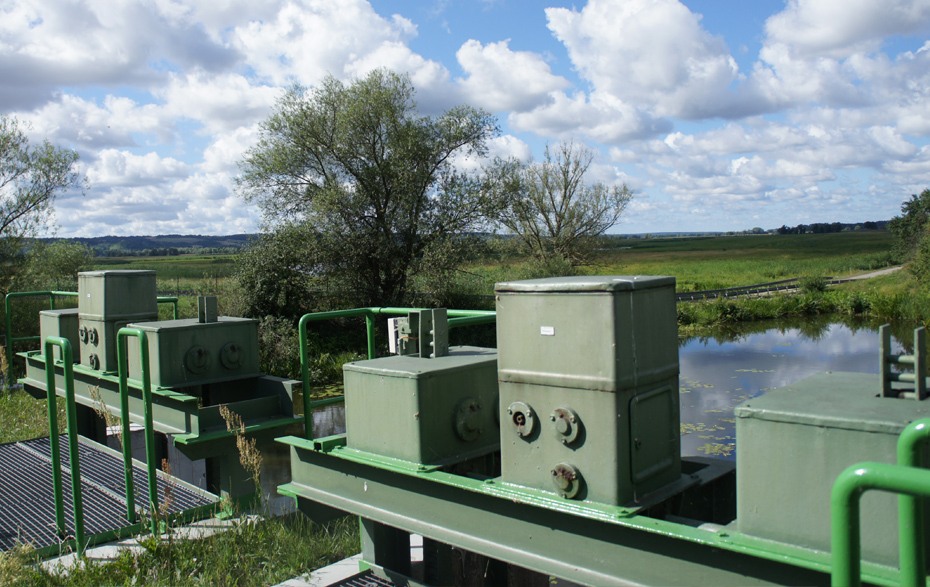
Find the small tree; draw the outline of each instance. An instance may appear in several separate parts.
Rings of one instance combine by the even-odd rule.
[[[501,175],[508,178],[507,190],[511,194],[507,208],[500,219],[503,226],[520,240],[526,252],[546,266],[569,264],[573,266],[591,262],[595,239],[616,224],[634,193],[625,185],[609,187],[602,183],[586,183],[584,178],[595,156],[589,149],[570,142],[562,142],[553,150],[546,146],[544,160],[538,163],[515,166],[511,163],[503,163]]]
[[[913,195],[901,205],[902,214],[893,218],[887,225],[888,229],[894,234],[894,254],[901,262],[910,260],[916,251],[918,243],[925,231],[925,226],[930,215],[930,189],[926,189],[919,195]]]
[[[22,268],[25,239],[36,236],[49,225],[49,213],[55,198],[58,194],[69,189],[84,189],[84,177],[76,167],[79,156],[75,151],[54,147],[47,140],[38,146],[31,146],[18,120],[4,115],[0,115],[0,292],[8,292],[12,279]]]
[[[345,84],[329,76],[316,88],[291,87],[278,102],[274,114],[261,125],[260,142],[248,151],[240,166],[239,191],[247,200],[258,204],[270,229],[294,223],[311,227],[303,257],[320,286],[342,294],[342,302],[363,305],[398,305],[409,301],[411,279],[428,269],[441,272],[461,259],[449,254],[464,233],[482,228],[495,203],[478,175],[457,168],[453,158],[485,153],[485,142],[499,131],[491,114],[466,106],[455,107],[435,117],[418,115],[409,77],[377,69],[364,78]]]
[[[262,319],[267,316],[282,317],[295,321],[303,314],[311,310],[311,301],[308,297],[313,267],[307,260],[306,250],[309,234],[304,226],[284,225],[272,233],[263,235],[253,242],[237,256],[234,274],[239,290],[232,307],[226,310],[236,315]]]
[[[93,250],[86,245],[75,241],[57,240],[52,242],[35,241],[30,245],[24,270],[16,280],[16,288],[23,290],[76,290],[78,283],[77,273],[91,267],[95,256]]]

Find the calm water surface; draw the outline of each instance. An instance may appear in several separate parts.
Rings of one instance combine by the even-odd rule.
[[[807,320],[802,322],[745,325],[742,330],[714,337],[682,339],[679,348],[682,455],[709,455],[735,459],[735,424],[733,408],[743,401],[824,371],[862,372],[876,374],[880,370],[878,324],[846,324]],[[913,332],[905,327],[893,330],[893,346],[896,352],[911,352]]]

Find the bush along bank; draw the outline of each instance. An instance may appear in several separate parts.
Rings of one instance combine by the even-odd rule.
[[[843,316],[858,316],[908,322],[926,325],[930,324],[930,296],[924,293],[831,290],[823,291],[812,290],[798,295],[779,295],[722,299],[698,302],[681,302],[677,307],[679,331],[686,334],[697,332],[704,328],[757,320],[837,314]]]

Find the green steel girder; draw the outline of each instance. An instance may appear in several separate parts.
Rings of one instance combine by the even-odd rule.
[[[432,467],[403,466],[394,459],[380,459],[341,447],[335,442],[317,442],[326,452],[314,449],[314,442],[294,437],[279,440],[291,446],[292,482],[279,488],[280,493],[296,497],[299,502],[314,502],[512,564],[591,586],[642,584],[680,585],[815,584],[829,584],[829,554],[735,535],[725,528],[702,529],[643,516],[630,515],[628,510],[605,505],[573,502],[515,486],[508,486],[494,479],[482,481],[445,473]],[[879,584],[890,584],[898,577],[895,570],[864,564],[866,579]]]
[[[292,482],[278,488],[279,493],[295,497],[303,511],[332,515],[333,508],[490,557],[586,585],[655,584],[659,585],[794,584],[830,584],[831,561],[830,553],[737,533],[733,526],[700,528],[641,515],[635,509],[566,500],[549,493],[504,483],[497,479],[479,480],[447,473],[441,469],[346,448],[344,435],[310,441],[296,436],[277,439],[291,448]],[[899,569],[862,561],[862,577],[865,582],[878,585],[899,585]]]

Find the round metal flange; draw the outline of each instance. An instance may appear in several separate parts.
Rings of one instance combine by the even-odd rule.
[[[79,329],[79,338],[80,342],[85,344],[88,342],[89,336],[88,329],[85,325],[81,325]]]
[[[232,370],[237,369],[241,366],[242,360],[240,350],[240,346],[236,343],[232,342],[227,344],[221,349],[220,356],[221,364],[227,369]]]
[[[577,497],[584,484],[583,478],[577,468],[568,463],[563,462],[558,464],[551,470],[552,480],[557,493],[563,497],[571,499]]]
[[[518,401],[513,403],[508,407],[507,412],[514,430],[520,436],[525,438],[532,434],[536,424],[535,414],[532,408],[528,404]]]
[[[98,332],[96,328],[91,328],[93,329],[89,329],[89,340],[92,345],[97,346],[99,342],[99,337]]]
[[[90,354],[89,361],[90,365],[93,370],[100,370],[100,362],[99,357],[95,354]]]
[[[195,374],[203,373],[206,369],[209,360],[209,356],[203,347],[199,345],[195,345],[188,350],[186,354],[184,364],[188,371]]]
[[[581,423],[580,419],[572,409],[567,407],[557,407],[550,415],[550,420],[553,426],[553,431],[556,439],[565,444],[570,444],[576,441],[579,435],[581,428]]]
[[[456,408],[455,413],[455,431],[458,437],[467,442],[475,441],[481,434],[481,404],[474,398],[466,398],[461,401]]]

